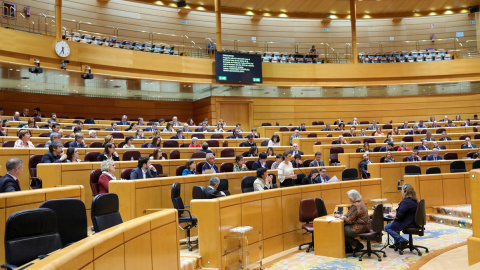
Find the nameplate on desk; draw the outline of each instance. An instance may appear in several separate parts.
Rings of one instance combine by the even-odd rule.
[[[337,218],[333,217],[328,217],[327,215],[326,220],[328,222],[330,222],[335,220]]]

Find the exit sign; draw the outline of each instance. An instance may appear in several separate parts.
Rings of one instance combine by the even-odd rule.
[[[226,81],[227,79],[227,77],[225,76],[219,76],[218,79],[220,81]]]
[[[261,79],[259,78],[253,78],[253,82],[261,82]]]

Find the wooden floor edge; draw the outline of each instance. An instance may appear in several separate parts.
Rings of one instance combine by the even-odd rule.
[[[432,254],[430,254],[427,256],[423,257],[417,262],[413,264],[409,265],[409,270],[418,270],[431,260],[447,252],[465,245],[467,245],[467,242],[463,242],[463,243],[454,244],[454,245],[447,247],[443,249],[437,250]]]

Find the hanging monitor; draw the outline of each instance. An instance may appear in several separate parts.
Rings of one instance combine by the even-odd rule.
[[[216,82],[233,83],[263,83],[262,74],[262,56],[258,54],[252,54],[228,52],[216,52]]]

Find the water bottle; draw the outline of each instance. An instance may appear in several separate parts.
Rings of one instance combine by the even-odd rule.
[[[132,161],[134,161],[134,157],[132,155],[131,160]]]

